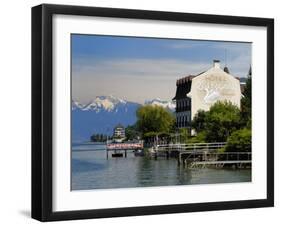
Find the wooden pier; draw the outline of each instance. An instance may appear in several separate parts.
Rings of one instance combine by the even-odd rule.
[[[204,168],[209,167],[222,168],[228,166],[241,169],[242,168],[246,168],[251,166],[251,160],[239,160],[235,161],[230,160],[226,161],[213,161],[191,162],[188,166],[188,168],[192,169],[197,168]]]
[[[143,150],[143,142],[134,143],[136,142],[132,143],[108,143],[106,146],[106,156],[108,160],[108,158],[109,152],[113,152],[112,155],[114,157],[123,157],[123,152],[126,159],[127,155],[127,151],[132,150],[130,151],[134,151]]]
[[[217,151],[224,147],[227,144],[224,142],[218,142],[216,143],[203,143],[183,144],[174,144],[156,145],[151,149],[154,149],[150,152],[157,158],[158,156],[162,156],[164,155],[168,157],[171,156],[172,153],[176,155],[181,161],[182,157],[182,156],[192,154],[200,154],[208,152],[209,153]]]
[[[221,149],[227,144],[224,142],[220,142],[218,143],[205,143],[183,144],[176,144],[158,145],[154,147],[152,153],[155,159],[159,156],[166,156],[166,159],[170,157],[173,152],[177,157],[179,165],[187,166],[189,168],[199,168],[212,167],[221,168],[227,166],[238,168],[242,168],[251,167],[252,152],[222,152]]]

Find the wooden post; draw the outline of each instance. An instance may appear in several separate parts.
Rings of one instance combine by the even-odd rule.
[[[179,151],[178,156],[178,165],[182,164],[181,163],[181,153]]]
[[[169,152],[170,151],[166,151],[166,159],[169,159],[169,154],[170,156]]]
[[[127,150],[125,148],[125,158],[127,158]]]
[[[108,149],[106,149],[106,157],[108,160]]]

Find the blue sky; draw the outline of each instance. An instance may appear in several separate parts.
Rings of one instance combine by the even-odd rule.
[[[192,74],[194,75],[206,70],[212,66],[213,59],[217,59],[221,61],[221,66],[224,67],[226,63],[232,75],[240,77],[245,77],[249,69],[251,62],[251,43],[246,43],[213,41],[191,40],[165,39],[127,37],[88,35],[72,35],[72,98],[82,103],[86,103],[101,95],[111,95],[128,100],[142,103],[146,100],[157,98],[165,100],[171,100],[175,94],[176,86],[176,80],[181,77]]]

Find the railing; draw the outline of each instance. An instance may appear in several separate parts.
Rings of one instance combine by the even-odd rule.
[[[143,142],[130,142],[132,143],[126,142],[128,143],[108,143],[106,146],[106,156],[108,160],[109,151],[110,152],[114,152],[115,155],[118,154],[123,157],[123,154],[121,153],[124,153],[126,159],[127,155],[127,151],[132,150],[130,151],[143,150]]]
[[[251,160],[252,152],[220,152],[222,153],[214,152],[210,153],[204,152],[206,153],[200,153],[201,156],[203,161],[206,160],[223,161],[234,160]],[[188,153],[182,152],[184,153],[180,153],[180,155],[187,154],[188,154],[188,157],[186,159],[190,158],[190,159],[194,158],[199,155],[197,152]]]
[[[109,150],[126,150],[124,149],[128,150],[143,149],[143,144],[142,142],[140,143],[111,143],[106,145],[106,149]]]
[[[226,144],[226,142],[216,142],[214,143],[202,143],[184,144],[173,144],[157,145],[154,147],[155,151],[160,151],[158,152],[165,151],[177,151],[181,152],[186,151],[192,152],[197,151],[214,151],[224,147]]]
[[[204,143],[182,144],[174,144],[156,145],[153,149],[155,159],[159,154],[161,157],[161,153],[165,153],[167,158],[170,156],[170,153],[174,152],[178,153],[175,155],[177,156],[179,165],[183,164],[184,166],[186,165],[192,168],[199,167],[206,167],[206,165],[212,165],[222,167],[226,165],[245,166],[251,165],[252,156],[252,152],[220,152],[219,150],[226,146],[226,142],[215,142],[213,143]]]
[[[189,166],[189,168],[196,168],[197,166],[204,167],[207,165],[213,165],[217,166],[222,167],[226,165],[240,165],[240,166],[244,165],[251,164],[252,157],[252,153],[250,152],[201,152],[203,153],[194,152],[190,153],[182,152],[183,153],[179,153],[178,161],[180,165],[181,164]]]

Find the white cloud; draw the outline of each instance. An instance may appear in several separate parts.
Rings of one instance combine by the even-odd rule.
[[[92,59],[91,61],[83,62],[73,65],[72,82],[73,98],[77,99],[81,102],[87,102],[97,95],[107,95],[111,94],[121,98],[133,101],[142,102],[147,99],[159,98],[167,100],[171,100],[175,96],[176,80],[181,77],[191,74],[196,74],[206,69],[210,66],[210,62],[196,62],[198,63],[169,59],[121,59],[98,61]]]
[[[174,96],[176,88],[176,79],[189,75],[195,75],[210,68],[213,62],[198,62],[170,59],[112,59],[108,60],[86,59],[84,60],[80,58],[73,66],[72,80],[73,98],[77,99],[81,102],[87,102],[98,95],[107,95],[111,94],[121,98],[133,101],[142,102],[147,99],[158,98],[167,100],[171,100]],[[247,62],[249,62],[248,56],[241,55],[237,57],[229,63],[229,69],[236,76],[244,76],[248,70],[249,66]]]
[[[136,77],[147,78],[151,79],[155,77],[159,77],[163,78],[168,77],[173,77],[173,78],[181,76],[181,75],[196,74],[208,68],[211,64],[211,62],[195,62],[179,60],[169,59],[117,59],[113,60],[97,61],[87,62],[86,64],[82,62],[78,65],[74,65],[74,71],[73,76],[108,76],[113,77],[126,75]]]

